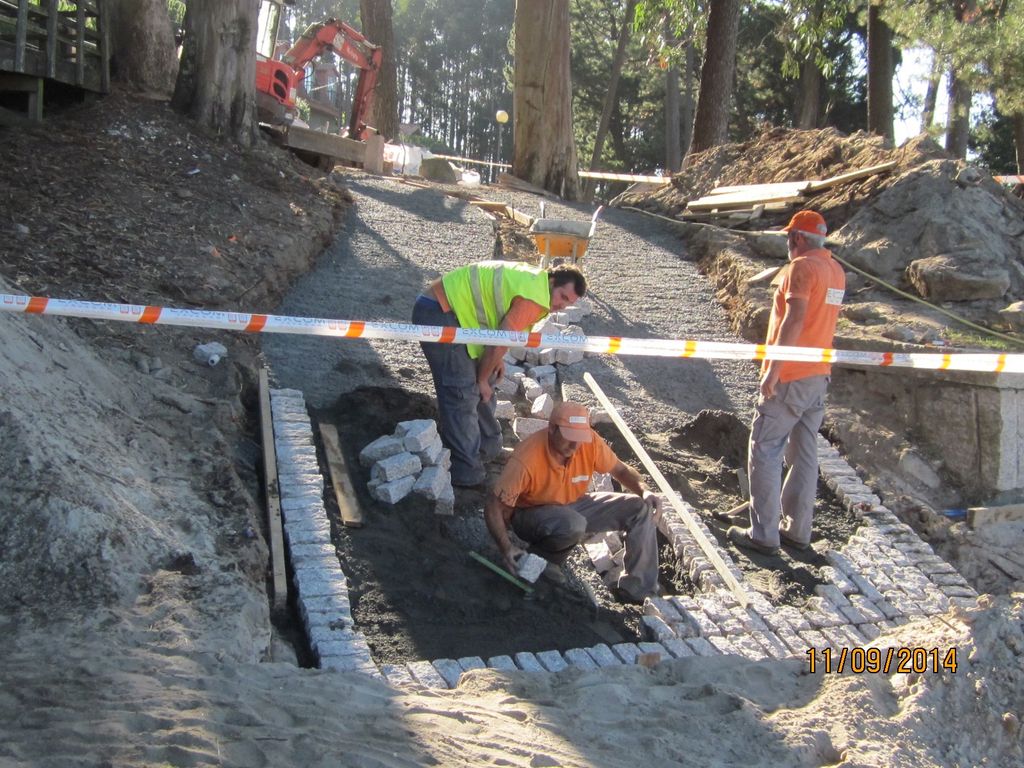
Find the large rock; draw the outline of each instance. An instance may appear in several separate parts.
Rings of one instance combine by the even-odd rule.
[[[949,301],[966,301],[1004,297],[1010,286],[1010,276],[1007,270],[990,262],[940,255],[915,260],[907,267],[906,274],[907,278],[921,296],[934,302]]]
[[[454,168],[449,161],[439,158],[433,157],[423,158],[420,167],[420,175],[424,178],[428,180],[444,183],[456,184],[459,178]]]
[[[1008,323],[1013,330],[1018,331],[1024,330],[1024,301],[1017,301],[999,311],[999,315]]]
[[[976,184],[975,174],[964,174],[963,163],[937,158],[921,164],[893,179],[890,186],[856,206],[854,215],[833,234],[838,244],[834,251],[852,264],[897,285],[914,260],[946,257],[956,260],[956,271],[983,278],[979,281],[973,279],[944,300],[964,300],[976,298],[980,289],[984,298],[990,298],[1002,280],[1009,279],[1011,296],[1018,299],[1024,292],[1024,276],[1014,267],[1015,263],[1024,263],[1024,238],[1019,237],[1021,205],[987,178]],[[1005,271],[1002,275],[993,275],[974,263]]]

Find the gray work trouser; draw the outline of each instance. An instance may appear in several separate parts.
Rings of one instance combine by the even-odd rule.
[[[512,528],[518,537],[531,544],[530,550],[556,564],[564,563],[573,548],[593,533],[615,530],[624,532],[624,571],[618,581],[618,586],[633,597],[642,597],[656,591],[658,569],[656,525],[652,514],[642,498],[633,494],[613,493],[589,493],[570,505],[548,505],[516,509],[512,519]]]
[[[469,357],[466,346],[462,344],[420,343],[430,368],[437,396],[439,415],[439,432],[443,443],[451,452],[451,475],[453,483],[459,485],[474,485],[485,481],[486,473],[483,462],[494,458],[502,451],[502,430],[495,416],[496,397],[493,393],[489,402],[482,401],[477,383],[477,369],[474,360]],[[444,312],[435,300],[421,296],[415,302],[411,322],[420,325],[459,327],[454,312]]]
[[[750,503],[751,536],[756,542],[770,546],[780,546],[779,527],[789,538],[801,543],[810,542],[818,473],[816,436],[821,426],[825,410],[825,398],[830,380],[828,376],[815,376],[777,384],[774,397],[758,403],[752,424],[748,456]],[[783,483],[782,476],[783,457],[789,468]]]

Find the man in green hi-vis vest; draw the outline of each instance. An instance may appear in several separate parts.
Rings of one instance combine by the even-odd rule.
[[[578,269],[565,265],[545,270],[520,262],[484,261],[458,268],[433,281],[416,300],[411,319],[417,325],[517,331],[526,331],[550,312],[559,311],[573,304],[586,293],[586,280]],[[485,481],[484,462],[497,456],[502,448],[501,429],[495,417],[494,383],[504,374],[503,358],[508,347],[428,342],[421,344],[432,374],[438,399],[440,434],[444,445],[450,449],[452,484],[459,486],[477,486]]]

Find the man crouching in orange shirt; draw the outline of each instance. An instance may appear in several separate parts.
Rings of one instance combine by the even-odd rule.
[[[518,537],[530,544],[530,551],[550,561],[544,576],[561,584],[565,579],[560,567],[575,546],[594,533],[613,530],[625,532],[624,570],[617,583],[620,598],[636,602],[657,594],[657,554],[656,523],[661,511],[661,499],[645,488],[638,473],[619,459],[605,441],[590,428],[588,408],[577,403],[563,402],[555,405],[547,430],[536,432],[518,445],[491,492],[485,506],[485,521],[509,571],[516,573],[516,561],[525,551],[511,543],[507,530],[509,525]],[[593,472],[608,473],[631,493],[586,493]]]

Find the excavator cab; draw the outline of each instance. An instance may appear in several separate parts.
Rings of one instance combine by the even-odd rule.
[[[274,54],[283,0],[263,0],[259,18],[258,46],[256,66],[256,95],[258,116],[261,121],[275,125],[289,125],[297,116],[296,100],[299,80],[304,76],[306,64],[325,52],[330,50],[360,69],[353,101],[349,125],[349,137],[365,140],[370,132],[365,122],[370,109],[382,58],[381,48],[371,43],[360,33],[346,23],[333,19],[310,25],[292,47],[278,59]]]

